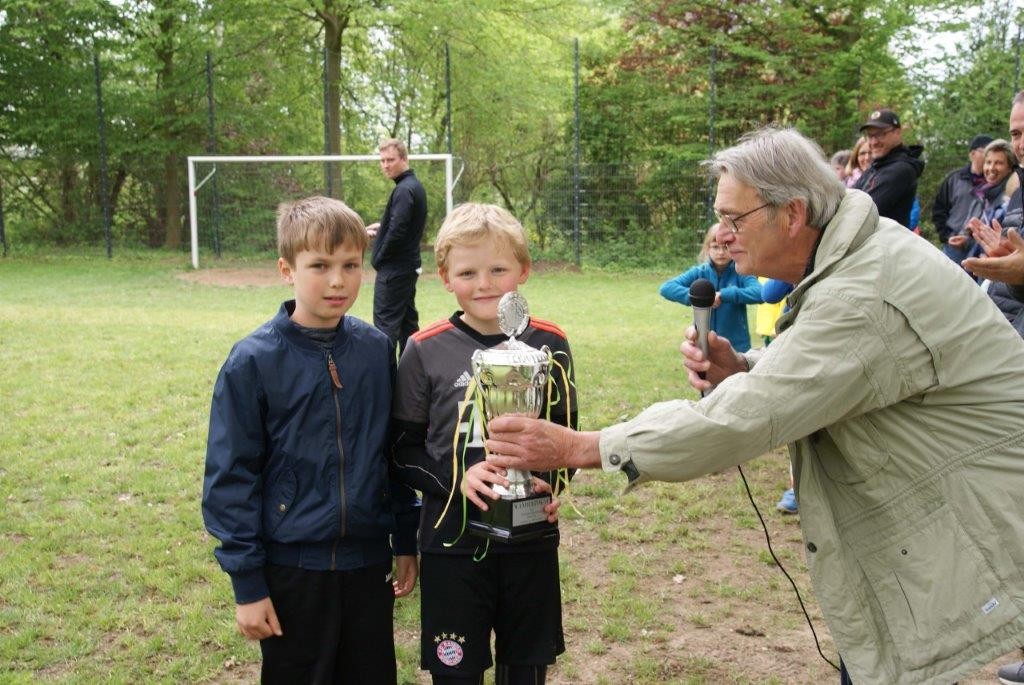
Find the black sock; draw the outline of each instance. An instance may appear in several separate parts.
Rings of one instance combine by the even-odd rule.
[[[529,666],[517,665],[497,664],[495,668],[495,679],[496,685],[544,685],[546,677],[546,672],[547,666]]]

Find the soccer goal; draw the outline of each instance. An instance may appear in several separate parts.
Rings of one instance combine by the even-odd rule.
[[[393,187],[393,182],[381,175],[378,155],[315,155],[307,156],[188,156],[189,211],[192,267],[199,268],[200,254],[220,256],[226,254],[239,256],[258,255],[276,251],[275,211],[280,202],[315,195],[326,195],[328,186],[369,224],[378,221]],[[458,179],[453,172],[453,157],[449,154],[410,154],[410,165],[425,188],[428,200],[428,230],[439,223],[453,207],[453,191]]]

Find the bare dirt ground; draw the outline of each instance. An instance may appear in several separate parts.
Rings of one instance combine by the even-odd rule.
[[[206,268],[178,273],[177,278],[190,282],[218,287],[267,287],[282,286],[283,282],[276,268],[269,264],[265,266],[254,266],[219,268]],[[532,266],[533,272],[577,270],[575,266],[568,264],[558,264],[537,263]],[[372,283],[376,274],[372,269],[366,268],[363,275],[363,283]],[[420,275],[420,280],[437,279],[437,274],[432,271]]]
[[[203,285],[222,287],[264,287],[285,286],[282,278],[275,267],[269,265],[265,267],[216,268],[193,270],[177,274],[178,279]],[[373,272],[364,272],[363,282],[373,282]]]

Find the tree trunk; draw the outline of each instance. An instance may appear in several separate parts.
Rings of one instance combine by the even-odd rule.
[[[158,22],[160,38],[157,42],[156,53],[159,64],[157,83],[158,94],[157,101],[161,103],[162,133],[165,143],[165,150],[162,188],[157,191],[158,214],[161,216],[164,230],[164,247],[176,249],[181,247],[182,239],[181,195],[179,184],[178,156],[172,151],[177,143],[173,127],[177,110],[174,93],[174,34],[178,27],[178,19],[173,7],[163,3],[156,6],[160,16]]]
[[[344,31],[348,26],[351,16],[349,7],[340,12],[336,10],[334,0],[325,0],[323,10],[318,13],[323,23],[326,58],[326,82],[325,86],[327,139],[328,154],[337,155],[341,153],[340,90],[341,68],[341,48]],[[333,181],[333,196],[337,198],[343,197],[341,167],[339,163],[331,163],[331,177]]]

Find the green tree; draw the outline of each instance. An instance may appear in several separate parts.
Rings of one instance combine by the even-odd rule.
[[[26,225],[38,226],[45,239],[59,244],[95,237],[99,233],[98,152],[93,54],[103,48],[106,34],[117,29],[116,15],[107,1],[89,0],[77,3],[42,3],[29,0],[10,0],[0,14],[0,101],[5,103],[0,121],[0,163],[6,178],[7,223],[16,241]]]

